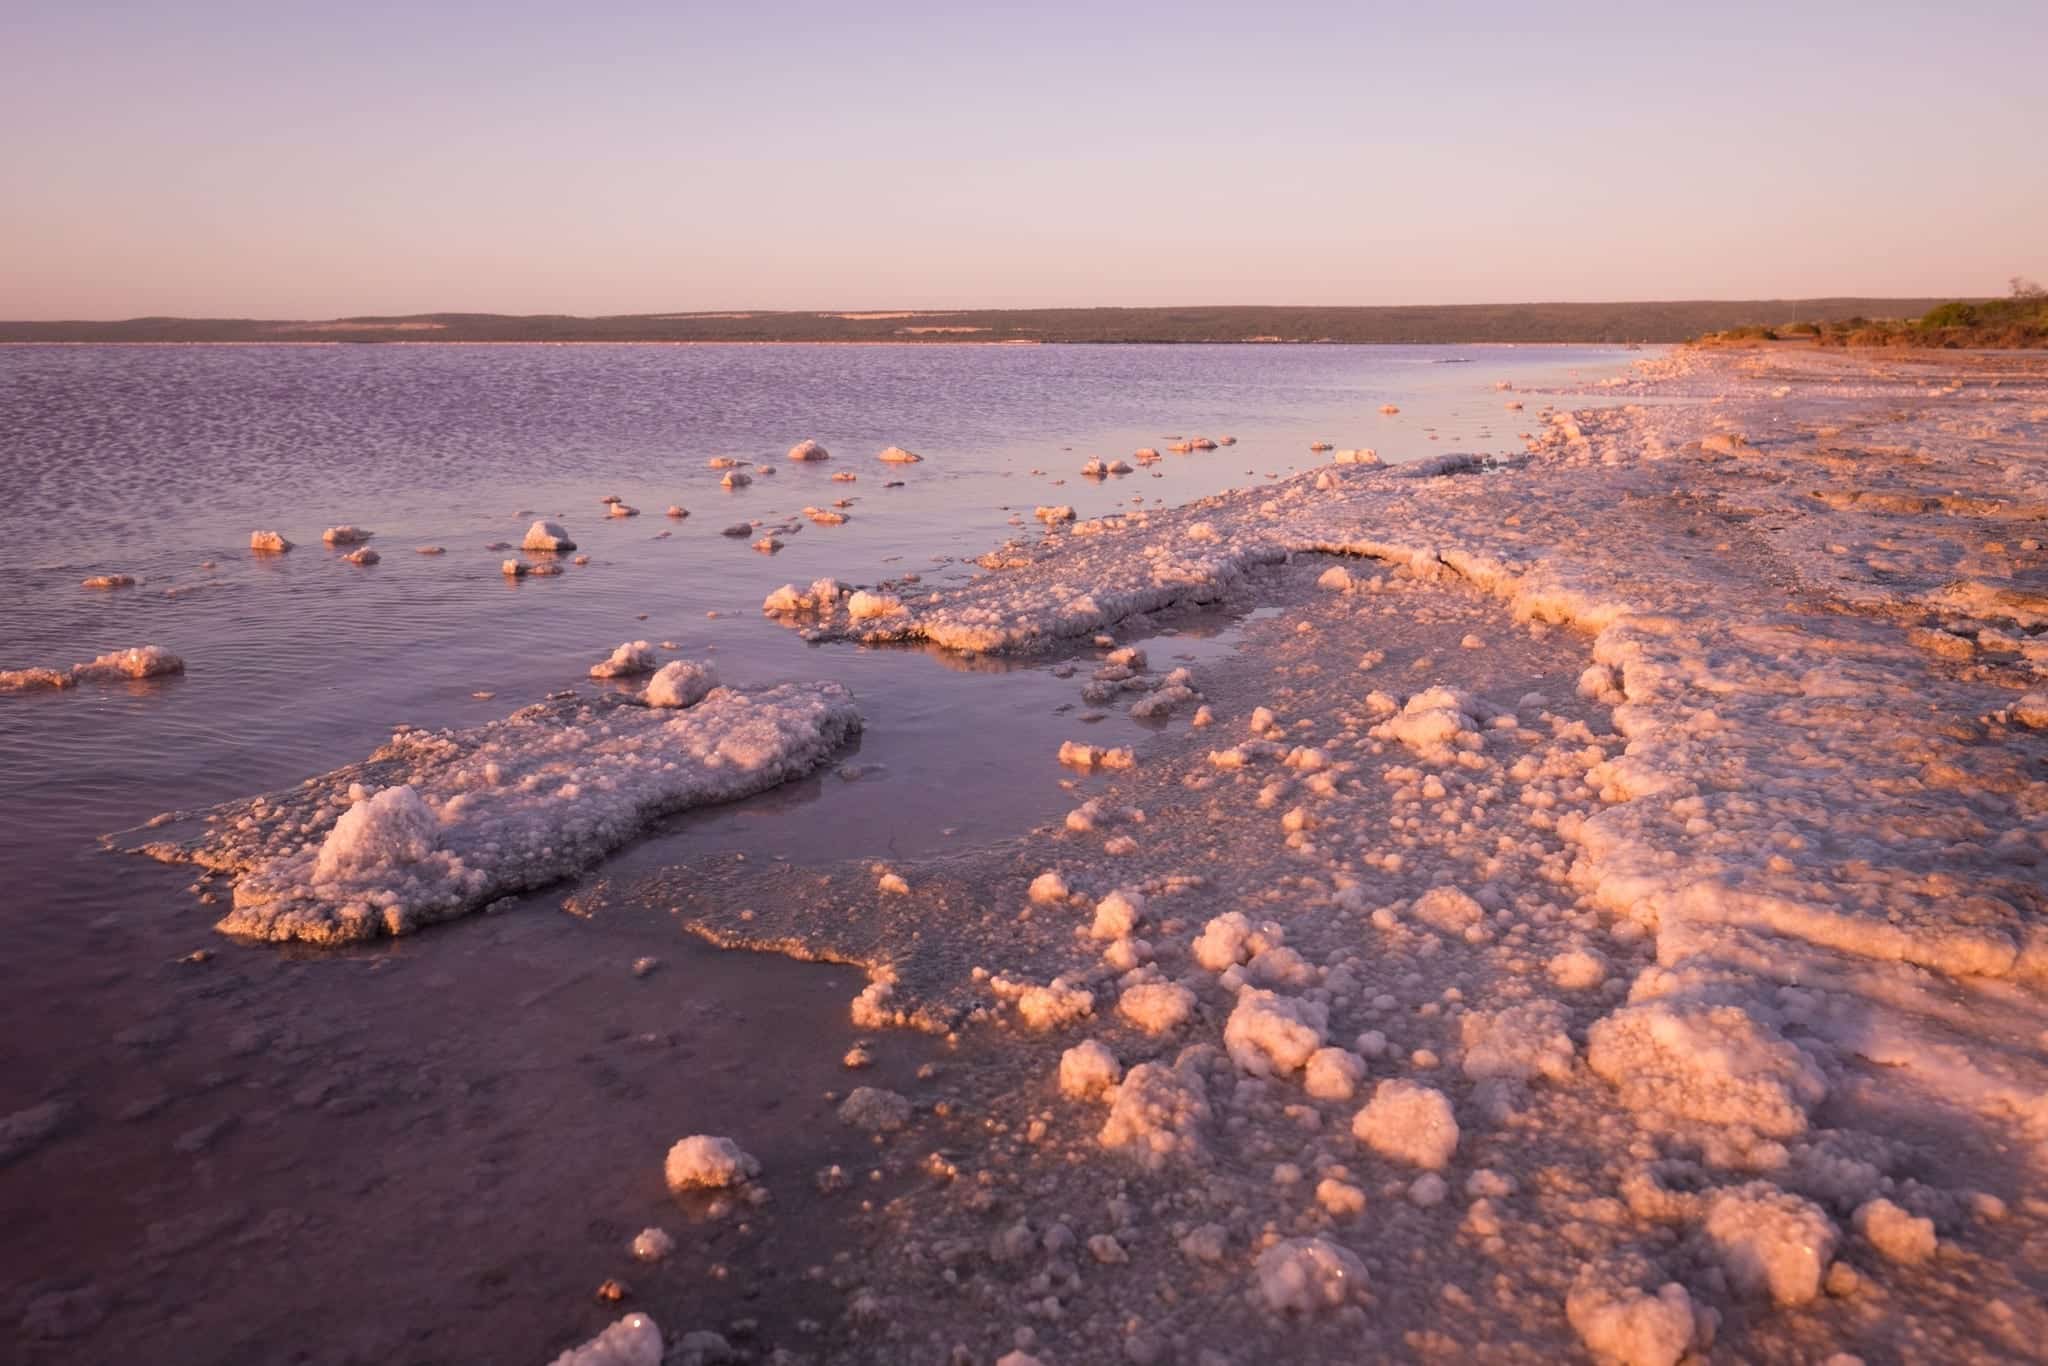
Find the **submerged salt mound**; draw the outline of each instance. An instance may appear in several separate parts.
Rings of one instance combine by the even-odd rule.
[[[158,646],[146,645],[106,653],[86,663],[74,664],[69,671],[70,682],[102,682],[158,677],[182,673],[185,668],[183,659]],[[51,672],[44,670],[18,671],[27,674],[38,674]]]
[[[574,551],[577,547],[561,523],[549,520],[535,520],[528,529],[522,541],[521,550],[533,553],[561,553]]]
[[[900,464],[921,463],[925,457],[894,445],[881,450],[877,458],[883,462]]]
[[[322,540],[330,546],[355,545],[367,542],[374,533],[364,528],[345,524],[327,528],[323,533]]]
[[[74,686],[76,681],[72,673],[39,667],[31,667],[22,669],[0,670],[0,693],[51,690],[58,690]]]
[[[658,1327],[648,1315],[636,1312],[622,1318],[591,1340],[558,1356],[551,1366],[661,1366],[664,1355],[664,1342]]]
[[[474,729],[437,732],[404,729],[369,759],[276,794],[214,808],[189,838],[152,843],[140,851],[167,861],[188,861],[237,875],[233,908],[217,925],[223,932],[252,938],[336,943],[404,933],[474,911],[496,898],[548,884],[585,868],[665,814],[746,797],[810,772],[860,728],[851,695],[827,682],[746,692],[720,687],[686,710],[648,708],[629,698],[553,699]]]
[[[1299,1237],[1282,1240],[1261,1253],[1254,1267],[1260,1295],[1267,1308],[1275,1312],[1309,1313],[1341,1307],[1363,1293],[1367,1278],[1365,1267],[1352,1252],[1324,1237]]]

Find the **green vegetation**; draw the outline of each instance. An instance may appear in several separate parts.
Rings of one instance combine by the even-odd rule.
[[[669,313],[594,317],[446,313],[320,321],[148,318],[111,322],[0,322],[0,342],[894,342],[1216,343],[1253,341],[1303,343],[1562,343],[1676,342],[1708,332],[1752,327],[1757,318],[1913,317],[1944,303],[1939,299],[1828,299],[1763,301],[1697,301],[1377,307],[1258,306],[1070,309]]]
[[[1987,348],[2010,349],[2048,347],[2048,290],[2024,277],[2013,277],[2009,296],[1997,299],[1953,300],[1938,304],[1915,317],[1903,309],[1900,315],[1866,316],[1860,313],[1839,319],[1782,324],[1774,328],[1746,325],[1709,333],[1697,339],[1701,345],[1742,345],[1798,337],[1811,338],[1823,346],[1930,348]]]

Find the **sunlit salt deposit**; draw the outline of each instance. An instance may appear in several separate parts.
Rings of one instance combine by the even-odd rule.
[[[847,693],[829,683],[743,691],[719,687],[683,710],[643,706],[637,697],[560,697],[468,731],[401,731],[367,763],[335,771],[271,796],[223,808],[196,830],[158,829],[143,851],[167,860],[197,862],[235,877],[233,906],[219,924],[227,933],[256,938],[343,942],[404,933],[475,910],[500,895],[548,884],[593,863],[663,814],[752,795],[816,768],[860,727]],[[384,789],[408,786],[435,816],[438,834],[430,850],[417,842],[389,841],[376,861],[319,864],[328,837],[346,813]]]
[[[664,1344],[662,1335],[652,1319],[644,1313],[633,1313],[622,1318],[591,1340],[555,1358],[551,1366],[660,1366],[664,1358]]]
[[[687,660],[675,660],[663,665],[651,676],[642,697],[649,707],[670,708],[685,708],[701,701],[717,684],[716,676],[710,666]]]
[[[699,1189],[715,1189],[738,1185],[761,1172],[760,1164],[730,1137],[697,1134],[677,1141],[668,1152],[664,1165],[664,1174],[669,1189],[676,1192]]]
[[[521,549],[530,553],[560,553],[573,551],[578,547],[559,522],[538,519],[529,527],[524,536]]]
[[[588,672],[591,677],[602,679],[630,677],[651,672],[657,667],[658,661],[652,645],[646,639],[622,643],[604,660],[592,666]]]

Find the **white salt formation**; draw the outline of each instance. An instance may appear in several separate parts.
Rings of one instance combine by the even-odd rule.
[[[88,662],[72,666],[72,676],[79,681],[112,681],[122,679],[142,679],[182,673],[185,667],[183,660],[158,646],[147,645],[106,653]]]
[[[82,586],[88,589],[116,589],[136,586],[137,580],[133,575],[115,573],[88,577],[82,581]]]
[[[1115,1090],[1122,1076],[1122,1068],[1112,1051],[1099,1041],[1088,1040],[1066,1050],[1061,1057],[1058,1079],[1062,1094],[1077,1100],[1092,1100],[1107,1096]]]
[[[1626,1366],[1676,1366],[1694,1341],[1696,1321],[1694,1307],[1684,1285],[1668,1281],[1652,1293],[1632,1284],[1617,1284],[1597,1268],[1588,1265],[1574,1283],[1565,1302],[1568,1322],[1594,1357]]]
[[[590,668],[589,675],[594,678],[603,679],[630,677],[650,673],[656,669],[658,661],[651,644],[646,639],[619,644],[609,657]]]
[[[1168,1165],[1196,1160],[1204,1150],[1202,1133],[1212,1116],[1201,1071],[1191,1062],[1170,1066],[1161,1062],[1146,1062],[1131,1068],[1114,1091],[1110,1111],[1097,1136],[1102,1147],[1124,1153],[1146,1169],[1158,1170]]]
[[[919,463],[923,461],[923,456],[893,445],[882,450],[877,458],[883,462],[900,464]]]
[[[323,533],[322,540],[331,546],[352,545],[368,541],[373,534],[366,529],[350,525],[341,525],[327,528]]]
[[[701,1189],[719,1189],[739,1185],[760,1173],[760,1164],[729,1137],[698,1134],[681,1139],[672,1146],[665,1159],[664,1172],[668,1188],[673,1192]]]
[[[649,680],[641,699],[649,706],[659,708],[684,708],[694,705],[710,693],[717,685],[716,675],[710,666],[686,660],[674,660],[660,667]]]
[[[169,676],[184,672],[185,666],[183,659],[158,646],[146,645],[107,653],[62,671],[45,668],[0,670],[0,693],[69,688],[83,682],[113,682]]]
[[[846,595],[847,590],[835,580],[827,578],[814,581],[807,589],[794,583],[786,584],[770,593],[763,603],[763,613],[770,615],[791,615],[828,612]]]
[[[1364,1265],[1352,1252],[1322,1236],[1285,1239],[1260,1254],[1256,1264],[1256,1280],[1264,1306],[1275,1312],[1309,1313],[1341,1307],[1362,1292],[1367,1280]]]
[[[860,621],[891,617],[902,612],[904,604],[894,595],[858,590],[849,595],[846,600],[846,610],[851,620]]]
[[[807,439],[798,443],[789,450],[787,459],[800,462],[819,461],[829,459],[829,453],[821,444],[814,440]]]
[[[353,564],[366,567],[380,562],[381,556],[376,550],[367,546],[363,546],[341,557],[346,561]]]
[[[1444,1168],[1457,1148],[1461,1132],[1448,1099],[1439,1090],[1406,1080],[1392,1079],[1379,1082],[1371,1101],[1357,1112],[1352,1123],[1353,1134],[1370,1149],[1390,1159],[1433,1170]]]
[[[217,926],[226,933],[255,938],[343,942],[406,932],[472,911],[501,896],[542,886],[586,867],[665,814],[751,795],[813,770],[860,727],[852,700],[834,684],[817,684],[752,691],[716,688],[685,709],[642,706],[636,698],[552,699],[472,730],[436,732],[402,729],[366,763],[335,771],[267,798],[229,805],[206,815],[206,827],[182,841],[157,836],[142,852],[232,873],[236,879],[233,907]]]
[[[660,1366],[664,1359],[664,1345],[662,1335],[652,1319],[643,1313],[634,1313],[623,1317],[595,1338],[555,1358],[551,1366]]]
[[[673,1253],[676,1245],[674,1237],[659,1227],[648,1227],[635,1236],[630,1246],[631,1253],[638,1260],[645,1262],[660,1262]]]
[[[359,801],[343,812],[319,847],[312,870],[313,880],[324,882],[356,880],[391,866],[418,864],[430,858],[439,845],[439,819],[412,787],[403,785],[382,790]]]
[[[557,522],[545,520],[537,520],[530,525],[522,541],[521,549],[530,553],[561,553],[574,551],[577,547],[563,526]]]
[[[259,530],[251,533],[250,546],[253,551],[264,553],[283,553],[292,549],[292,543],[279,532],[272,530]]]

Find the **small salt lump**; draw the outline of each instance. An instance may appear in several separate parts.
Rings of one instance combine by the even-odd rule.
[[[711,692],[717,685],[716,675],[709,666],[686,660],[676,660],[663,665],[649,681],[641,699],[650,707],[671,708],[685,708],[693,705]]]
[[[629,677],[652,672],[656,669],[657,662],[652,647],[647,640],[620,643],[607,659],[591,667],[590,677],[602,679]]]
[[[1282,1240],[1260,1254],[1255,1269],[1259,1290],[1267,1308],[1277,1313],[1306,1313],[1341,1307],[1361,1291],[1367,1278],[1364,1266],[1356,1256],[1338,1244],[1321,1237],[1301,1237]]]
[[[666,1157],[665,1174],[669,1189],[674,1192],[696,1189],[716,1189],[736,1186],[760,1172],[759,1163],[729,1138],[702,1134],[686,1137],[673,1145]]]
[[[1059,1083],[1062,1094],[1072,1099],[1093,1099],[1108,1096],[1121,1080],[1122,1070],[1121,1065],[1111,1050],[1099,1041],[1088,1040],[1066,1050],[1062,1055],[1059,1071]]]
[[[439,820],[412,786],[399,784],[357,801],[337,819],[316,856],[313,873],[315,883],[356,880],[402,865],[420,862],[432,855],[438,843]]]
[[[660,1227],[648,1227],[635,1236],[630,1246],[631,1253],[637,1259],[644,1262],[656,1262],[664,1259],[672,1253],[676,1245],[673,1237]]]
[[[558,1356],[551,1366],[659,1366],[663,1359],[664,1345],[660,1331],[651,1318],[641,1312],[626,1316],[589,1341]]]
[[[531,524],[524,536],[521,548],[528,552],[569,552],[578,548],[560,523],[547,520],[537,520]]]
[[[1381,1155],[1431,1170],[1444,1168],[1458,1145],[1460,1131],[1448,1099],[1437,1089],[1405,1080],[1391,1079],[1379,1082],[1372,1100],[1355,1115],[1352,1127],[1354,1136]]]

